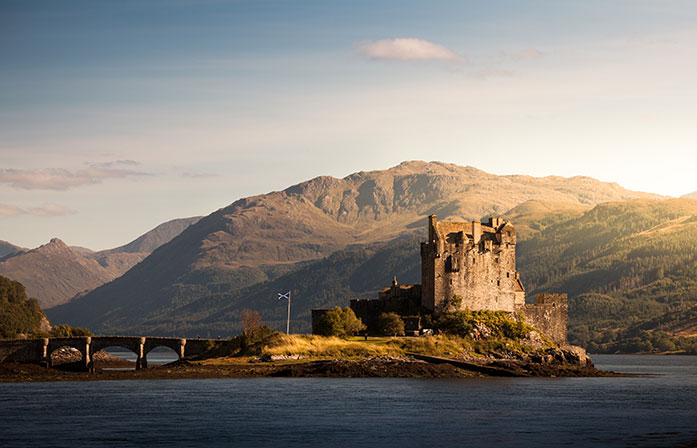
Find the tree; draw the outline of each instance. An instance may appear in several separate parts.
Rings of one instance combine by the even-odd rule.
[[[326,312],[318,321],[316,329],[317,334],[328,336],[348,337],[366,329],[366,327],[359,318],[356,317],[354,312],[349,307],[342,309],[338,306],[333,309]]]
[[[0,275],[0,338],[15,338],[22,334],[26,335],[38,333],[41,325],[42,320],[45,316],[39,305],[37,300],[33,298],[27,299],[25,288],[21,283],[14,281]]]
[[[261,326],[261,319],[260,314],[256,311],[244,309],[241,316],[242,334],[248,338],[253,339],[253,337],[259,330]]]
[[[391,312],[389,313],[383,313],[379,316],[378,321],[378,329],[383,335],[390,336],[403,336],[405,332],[404,322],[398,314]]]

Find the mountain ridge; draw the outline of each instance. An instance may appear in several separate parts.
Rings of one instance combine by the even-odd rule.
[[[53,238],[47,243],[31,250],[18,248],[0,259],[0,274],[24,284],[30,297],[36,297],[43,308],[48,308],[68,302],[77,295],[83,295],[89,291],[120,276],[148,256],[150,252],[131,252],[135,248],[156,247],[158,243],[165,243],[182,231],[189,223],[197,221],[199,217],[176,219],[160,225],[128,244],[114,249],[96,252],[86,248],[68,246],[58,238]]]
[[[557,176],[541,178],[520,175],[498,176],[473,168],[438,162],[405,162],[390,169],[354,173],[342,179],[322,176],[294,185],[282,190],[240,199],[193,224],[124,275],[78,299],[75,303],[56,308],[52,319],[67,320],[76,308],[88,306],[98,318],[93,322],[115,321],[131,314],[131,309],[138,309],[141,321],[171,312],[206,296],[224,291],[230,293],[273,278],[281,271],[294,268],[295,264],[322,259],[347,247],[382,243],[423,232],[428,214],[437,214],[441,220],[473,220],[488,215],[500,215],[529,200],[568,203],[570,211],[600,202],[638,198],[663,198],[659,195],[629,191],[616,184],[605,183],[586,177],[565,178]]]

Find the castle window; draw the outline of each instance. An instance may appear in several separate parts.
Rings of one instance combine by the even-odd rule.
[[[495,263],[499,264],[497,263],[499,263],[499,259],[497,256],[495,259]]]
[[[510,278],[510,272],[507,272],[507,278]]]
[[[497,280],[497,286],[500,286],[500,280]]]

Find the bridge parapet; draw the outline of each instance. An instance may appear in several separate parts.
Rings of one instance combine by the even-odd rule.
[[[0,362],[16,362],[45,363],[50,366],[52,352],[62,347],[73,347],[81,352],[85,368],[90,370],[94,369],[93,354],[98,351],[111,347],[122,347],[132,351],[136,354],[136,369],[147,368],[147,354],[153,349],[161,346],[168,347],[175,351],[180,359],[186,356],[195,356],[208,350],[216,341],[212,339],[194,339],[163,337],[116,336],[95,336],[89,337],[53,338],[0,340]]]

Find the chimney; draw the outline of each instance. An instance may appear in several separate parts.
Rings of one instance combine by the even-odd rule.
[[[475,245],[479,243],[481,239],[481,222],[479,221],[473,221],[472,224],[472,232],[473,242]]]
[[[433,242],[435,240],[435,236],[436,232],[435,229],[437,222],[437,215],[429,215],[428,219],[429,225],[429,242]]]

